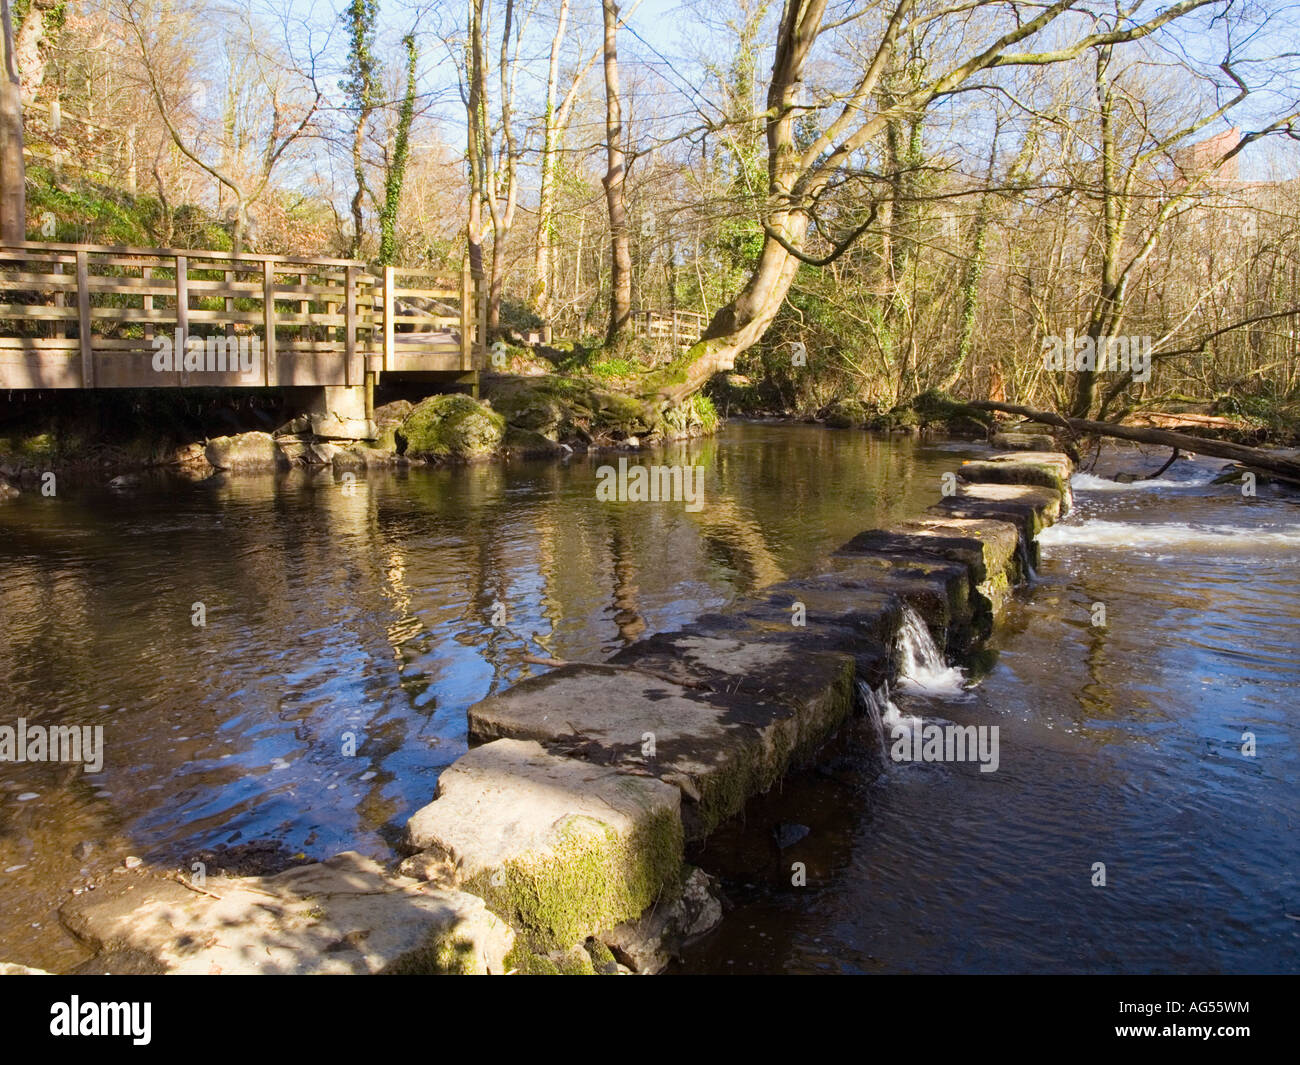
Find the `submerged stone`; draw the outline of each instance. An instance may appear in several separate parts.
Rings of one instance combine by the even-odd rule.
[[[680,894],[671,902],[648,911],[636,921],[626,922],[601,935],[599,942],[612,952],[612,957],[637,973],[657,973],[662,971],[674,957],[679,956],[683,947],[718,925],[722,917],[722,909],[712,879],[700,869],[692,868],[686,878]]]

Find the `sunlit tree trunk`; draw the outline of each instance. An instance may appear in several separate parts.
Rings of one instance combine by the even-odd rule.
[[[611,281],[610,314],[606,343],[611,347],[618,347],[631,336],[631,294],[632,268],[625,199],[626,160],[622,145],[623,132],[617,51],[618,11],[614,0],[603,0],[604,36],[604,67],[606,94],[607,172],[602,180],[605,188],[611,231]]]
[[[565,32],[571,0],[561,0],[556,31],[552,41],[549,63],[545,112],[543,118],[543,141],[540,165],[540,184],[536,236],[533,300],[534,311],[544,320],[549,320],[552,313],[551,259],[554,240],[554,182],[559,139],[560,120],[557,112],[560,51]]]

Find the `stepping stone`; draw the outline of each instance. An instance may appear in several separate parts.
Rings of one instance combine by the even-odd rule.
[[[988,620],[979,620],[982,612],[996,613],[1009,597],[1011,584],[1023,577],[1019,525],[1006,521],[939,516],[932,516],[899,523],[884,530],[869,530],[856,536],[836,552],[836,556],[899,556],[916,555],[957,563],[967,568],[975,598],[974,616],[982,629]]]
[[[878,630],[889,633],[891,628],[885,622],[892,618],[895,630],[902,612],[897,597],[874,589],[870,594],[872,601],[867,604],[860,593],[853,606],[854,615],[809,612],[809,602],[804,601],[806,625],[800,627],[793,625],[793,607],[798,597],[787,588],[782,595],[753,600],[743,600],[722,611],[703,615],[678,631],[699,636],[740,641],[762,649],[768,659],[795,653],[801,661],[809,655],[826,654],[851,658],[859,678],[871,678],[874,684],[889,676],[888,634],[882,638],[873,634]]]
[[[703,838],[722,820],[740,811],[751,796],[767,791],[809,747],[832,732],[854,707],[854,663],[847,655],[812,655],[774,639],[763,652],[738,638],[728,647],[699,643],[696,660],[735,680],[716,689],[693,687],[624,666],[569,665],[523,682],[468,709],[470,736],[476,740],[507,738],[538,740],[554,753],[577,755],[596,763],[654,776],[679,788],[687,800],[681,811],[687,840]]]
[[[961,484],[957,495],[946,497],[926,512],[942,516],[1009,521],[1018,527],[1024,547],[1036,558],[1034,539],[1042,529],[1054,524],[1061,516],[1062,496],[1056,489],[1008,484],[968,484]]]
[[[851,582],[855,586],[874,587],[896,596],[919,612],[946,634],[949,649],[956,653],[963,651],[992,624],[985,604],[974,595],[969,566],[915,555],[867,551],[834,556],[823,564],[823,581]]]
[[[999,456],[986,460],[965,462],[957,471],[958,478],[966,482],[1041,486],[1056,490],[1061,496],[1062,514],[1068,513],[1072,503],[1070,480],[1073,467],[1068,457],[1061,453],[1026,452],[1019,454]]]
[[[548,753],[538,741],[501,739],[472,750],[441,772],[436,798],[409,818],[403,843],[408,850],[425,852],[445,862],[452,885],[476,894],[527,938],[528,947],[537,953],[566,948],[626,920],[634,920],[663,897],[674,895],[680,887],[683,845],[679,790],[648,775],[635,775],[607,766]]]
[[[1052,453],[1055,443],[1054,439],[1047,433],[1033,433],[1009,431],[1002,433],[994,433],[990,438],[990,444],[995,448],[1014,451],[1039,451]]]
[[[98,952],[141,954],[153,959],[163,971],[179,974],[229,974],[502,973],[515,936],[508,926],[487,909],[482,899],[464,892],[435,889],[410,878],[390,876],[375,860],[347,851],[318,864],[300,866],[271,877],[210,878],[200,892],[169,879],[122,874],[96,892],[71,899],[59,912],[64,925],[80,940]]]

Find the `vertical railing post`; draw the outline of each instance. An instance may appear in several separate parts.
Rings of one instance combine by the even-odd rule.
[[[174,353],[177,384],[182,386],[186,383],[183,368],[183,360],[189,332],[189,324],[188,257],[179,254],[175,259],[176,311],[176,329],[177,347]]]
[[[382,354],[384,371],[392,373],[395,369],[395,267],[386,264],[383,268],[383,286],[382,299],[383,331]]]
[[[278,361],[276,339],[274,287],[275,272],[272,260],[268,259],[263,262],[263,290],[264,312],[263,317],[264,335],[263,348],[264,370],[264,382],[267,387],[275,387],[278,383]]]
[[[297,326],[294,335],[300,339],[315,341],[315,335],[309,322]],[[298,304],[298,315],[305,319],[309,319],[311,311],[310,299],[299,299]],[[298,276],[299,286],[305,288],[309,285],[309,275],[301,272]]]
[[[82,371],[82,388],[93,388],[95,382],[91,328],[90,299],[88,281],[88,253],[84,250],[77,250],[76,255],[76,268],[80,348]]]
[[[473,280],[469,262],[467,257],[462,260],[461,279],[461,370],[468,371],[473,369],[473,322],[472,318],[473,298]]]
[[[346,386],[363,383],[355,379],[353,362],[356,354],[356,267],[348,266],[345,271],[345,283],[346,287],[345,302],[344,373]]]
[[[54,307],[65,308],[71,307],[72,303],[66,288],[62,288],[54,295]],[[53,336],[60,339],[66,339],[67,334],[66,319],[59,317],[54,320]],[[65,271],[63,262],[59,262],[54,265],[54,272],[59,275],[63,275]]]
[[[233,311],[235,306],[233,297],[226,296],[222,305],[227,318],[224,327],[224,335],[229,337],[234,335]],[[224,284],[228,291],[232,283],[232,277],[237,282],[239,275],[236,265],[233,261],[222,272]]]
[[[151,316],[147,315],[143,328],[144,339],[148,342],[153,342],[155,331]],[[153,295],[146,291],[142,298],[142,309],[146,312],[152,312],[154,308]],[[153,274],[152,267],[144,264],[141,268],[141,278],[147,281],[152,279]]]

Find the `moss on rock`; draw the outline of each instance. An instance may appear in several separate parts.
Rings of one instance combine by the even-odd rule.
[[[413,408],[394,435],[399,448],[407,456],[433,459],[472,460],[489,456],[500,448],[505,437],[506,420],[500,413],[466,395],[448,394],[428,397]]]
[[[824,423],[831,428],[846,429],[867,427],[872,414],[864,403],[855,399],[837,399],[830,404],[824,415]]]
[[[940,391],[931,390],[918,395],[907,407],[913,412],[917,423],[923,426],[938,424],[953,432],[971,432],[985,435],[996,419],[991,412],[976,409]]]
[[[683,846],[681,819],[670,811],[661,811],[644,820],[626,837],[586,817],[575,817],[560,830],[560,844],[542,856],[513,859],[462,884],[463,889],[477,895],[527,939],[529,947],[539,951],[563,949],[599,931],[637,917],[660,897],[665,885],[679,880]]]

